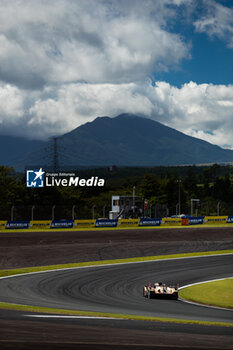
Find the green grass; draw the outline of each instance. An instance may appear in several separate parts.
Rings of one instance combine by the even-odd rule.
[[[148,261],[152,260],[153,261],[167,259],[183,258],[214,255],[227,254],[233,254],[233,250],[222,250],[220,251],[197,252],[191,253],[187,253],[175,254],[165,255],[153,256],[141,257],[122,259],[107,260],[97,261],[86,262],[74,263],[63,264],[43,266],[31,267],[20,268],[16,269],[0,270],[0,277],[28,273],[36,272],[53,270],[60,269],[72,268],[90,266],[106,265],[110,264],[129,263],[144,261]]]
[[[100,312],[82,311],[70,310],[49,308],[45,307],[40,307],[23,305],[3,303],[0,303],[0,308],[2,309],[15,310],[29,312],[33,312],[50,314],[61,315],[82,316],[99,317],[114,318],[118,319],[133,320],[147,321],[158,322],[167,322],[172,323],[191,324],[212,326],[218,326],[233,327],[233,323],[208,321],[194,320],[178,319],[146,316],[134,315],[107,313]]]
[[[186,300],[192,301],[209,305],[233,309],[233,278],[229,278],[231,279],[226,279],[218,281],[209,282],[203,283],[185,288],[179,291],[179,297],[180,297]]]
[[[224,326],[233,327],[233,323],[215,322],[211,322],[196,320],[190,320],[170,318],[152,317],[133,315],[127,315],[108,313],[82,311],[58,309],[15,304],[5,303],[0,303],[0,309],[21,310],[19,311],[35,312],[65,315],[78,315],[102,317],[107,317],[125,319],[148,321],[167,322],[179,323],[186,324],[192,324],[205,325]],[[54,265],[34,267],[23,268],[6,270],[0,270],[0,277],[10,276],[19,274],[53,270],[79,267],[103,265],[125,263],[131,263],[136,262],[153,260],[154,261],[159,260],[181,258],[195,257],[202,256],[207,256],[225,254],[233,254],[233,250],[225,250],[221,251],[217,251],[189,253],[166,255],[142,257],[125,259],[109,260],[97,261],[91,262],[75,263]]]

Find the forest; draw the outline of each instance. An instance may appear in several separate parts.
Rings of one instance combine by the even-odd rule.
[[[108,217],[108,213],[111,209],[111,195],[132,195],[134,185],[137,198],[141,198],[143,204],[146,199],[148,206],[144,215],[150,217],[161,217],[179,214],[178,205],[180,200],[180,213],[191,215],[191,199],[200,199],[194,203],[193,214],[198,216],[211,215],[233,215],[233,167],[214,164],[209,166],[145,167],[129,167],[119,168],[115,167],[94,169],[81,169],[75,173],[85,179],[91,176],[98,176],[105,179],[105,187],[62,187],[26,188],[26,178],[24,173],[16,173],[12,167],[0,166],[0,220],[31,220],[33,215],[33,220],[51,220],[53,211],[54,219],[71,219],[73,214],[76,219],[87,219]]]

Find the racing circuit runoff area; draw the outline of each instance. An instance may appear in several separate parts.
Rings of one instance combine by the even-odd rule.
[[[78,231],[73,230],[41,232],[0,231],[0,254],[1,274],[7,274],[13,269],[63,264],[73,263],[110,260],[200,252],[201,256],[129,263],[56,270],[22,275],[0,279],[0,302],[34,306],[38,307],[37,312],[26,309],[16,310],[12,306],[0,310],[0,349],[160,349],[232,349],[233,339],[233,311],[185,303],[179,300],[149,299],[143,297],[143,286],[149,282],[161,281],[168,284],[186,285],[209,280],[232,277],[233,273],[233,254],[225,252],[233,249],[233,227],[177,227],[175,228],[156,228],[146,229]],[[54,314],[43,308],[75,310],[72,315],[65,311]],[[223,254],[203,256],[201,252],[222,251]],[[168,319],[179,320],[176,322],[168,322]],[[111,318],[105,318],[106,314],[110,314]],[[127,316],[118,318],[119,314]]]

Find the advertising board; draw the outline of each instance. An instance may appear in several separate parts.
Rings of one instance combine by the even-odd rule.
[[[51,224],[51,229],[62,228],[72,228],[73,226],[74,221],[72,220],[53,220]]]
[[[4,221],[0,221],[0,230],[4,230],[6,227],[7,220],[6,222],[6,220]]]
[[[166,226],[178,226],[182,225],[182,219],[180,218],[173,218],[167,217],[169,218],[165,217],[167,218],[162,218],[161,221],[161,225]]]
[[[118,221],[118,225],[121,227],[135,227],[139,226],[140,219],[119,219]]]
[[[188,218],[189,222],[189,225],[196,225],[203,224],[204,217],[202,216],[203,217],[199,216],[201,217],[192,217]]]
[[[8,221],[6,224],[6,229],[28,229],[29,223],[29,221]]]
[[[105,219],[97,219],[95,225],[95,227],[116,227],[117,225],[118,220],[116,219],[117,220]]]
[[[95,227],[95,224],[96,220],[88,220],[85,219],[81,220],[75,220],[73,226],[73,227],[80,228],[88,228]]]
[[[160,226],[161,222],[161,219],[159,218],[141,218],[139,224],[139,226]]]
[[[34,221],[30,221],[29,226],[28,228],[31,229],[40,229],[38,230],[45,229],[49,229],[51,226],[51,220],[32,220]]]
[[[227,221],[227,223],[233,223],[233,216],[228,216]]]
[[[203,222],[204,225],[209,225],[207,224],[215,225],[219,225],[226,224],[227,222],[228,216],[205,216]]]

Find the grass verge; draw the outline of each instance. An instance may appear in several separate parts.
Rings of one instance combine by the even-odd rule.
[[[94,312],[88,311],[82,311],[59,309],[49,308],[23,305],[3,303],[0,303],[0,308],[2,309],[15,310],[29,312],[34,312],[48,314],[62,315],[79,316],[102,317],[119,319],[130,320],[148,321],[157,322],[175,323],[188,324],[199,325],[216,326],[233,327],[233,323],[221,322],[217,322],[196,320],[192,320],[169,318],[155,317],[135,315],[120,314],[110,313]]]
[[[233,327],[233,323],[217,322],[212,322],[197,320],[190,320],[170,318],[152,317],[134,315],[130,315],[107,313],[83,311],[69,310],[49,308],[23,305],[0,302],[0,309],[17,310],[22,311],[66,315],[90,316],[103,317],[107,317],[131,320],[166,322],[189,324]],[[128,263],[147,261],[155,261],[169,259],[186,258],[193,257],[217,255],[228,254],[233,254],[233,250],[224,250],[222,251],[217,251],[201,252],[189,253],[166,255],[142,257],[125,259],[107,260],[90,262],[76,263],[54,265],[24,268],[5,270],[0,270],[0,277],[6,277],[21,274],[54,270],[59,269],[66,269],[80,267],[96,266],[113,264]]]
[[[222,250],[220,251],[215,251],[199,252],[187,253],[175,254],[165,255],[153,256],[141,257],[122,259],[107,260],[97,261],[86,262],[74,263],[62,264],[43,266],[31,267],[12,269],[4,270],[0,270],[0,277],[29,273],[45,271],[49,271],[59,269],[66,269],[80,267],[96,266],[103,265],[115,264],[126,263],[130,263],[148,261],[152,261],[168,259],[187,258],[191,257],[195,257],[215,255],[229,254],[233,254],[233,250]]]
[[[179,291],[179,297],[186,300],[195,302],[208,305],[229,308],[233,309],[233,278],[229,278],[231,279],[226,279],[222,280],[203,283],[184,288]]]

